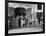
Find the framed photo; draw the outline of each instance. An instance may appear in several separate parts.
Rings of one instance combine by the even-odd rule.
[[[43,2],[33,2],[21,1],[13,1],[9,0],[11,1],[7,0],[9,1],[5,1],[5,34],[13,35],[20,34],[36,34],[45,33],[45,3]]]

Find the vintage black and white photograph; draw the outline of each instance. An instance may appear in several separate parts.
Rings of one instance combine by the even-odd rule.
[[[12,34],[21,33],[28,33],[39,32],[43,32],[44,28],[43,30],[44,25],[43,27],[44,24],[43,19],[44,19],[43,14],[44,16],[43,12],[44,14],[43,7],[44,9],[43,5],[44,6],[43,4],[38,4],[26,3],[20,3],[12,2],[8,2],[8,34]]]

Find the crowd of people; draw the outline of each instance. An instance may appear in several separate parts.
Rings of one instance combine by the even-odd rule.
[[[26,15],[25,11],[26,13],[26,9],[24,8],[19,7],[15,9],[15,15],[12,17],[8,16],[8,21],[9,25],[8,23],[10,29],[11,28],[16,28],[23,27],[27,27],[31,25],[32,25],[32,21],[31,22],[27,22],[30,21],[25,17]],[[41,17],[40,19],[41,15],[39,18],[39,14],[37,15],[38,17],[37,18],[40,25],[40,21]],[[35,21],[33,21],[34,25],[35,23]]]

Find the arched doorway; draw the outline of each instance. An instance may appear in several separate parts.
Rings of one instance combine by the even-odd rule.
[[[25,15],[26,17],[26,9],[22,7],[18,7],[16,8],[15,9],[15,19],[18,15],[19,18],[18,21],[19,27],[21,27],[21,23],[22,25],[21,20],[25,19],[24,18]],[[23,17],[23,18],[22,19],[22,17]]]

